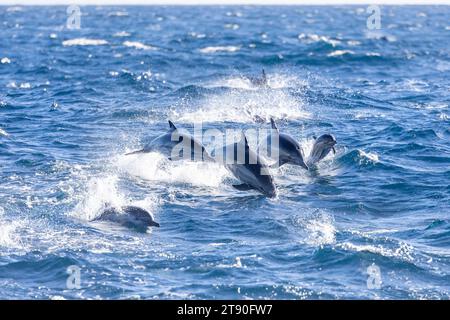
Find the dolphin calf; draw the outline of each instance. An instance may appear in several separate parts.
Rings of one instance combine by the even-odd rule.
[[[212,157],[208,153],[202,144],[187,132],[185,132],[176,128],[172,121],[169,120],[169,131],[161,136],[157,137],[145,145],[143,149],[131,152],[126,154],[127,155],[137,154],[141,153],[158,152],[163,154],[171,160],[177,160],[186,159],[193,160],[214,161]]]
[[[242,191],[254,189],[271,198],[276,196],[276,187],[274,183],[273,178],[268,171],[268,167],[258,154],[252,151],[249,147],[246,136],[243,134],[241,141],[232,144],[224,147],[223,150],[225,166],[242,184],[232,186],[235,188]]]
[[[142,229],[146,229],[149,227],[160,227],[159,223],[155,222],[152,217],[150,213],[143,209],[135,206],[125,206],[118,208],[107,205],[100,215],[92,221],[107,221],[115,223],[129,228]]]
[[[271,165],[271,167],[278,167],[287,164],[297,165],[307,170],[309,169],[308,165],[305,162],[305,157],[303,149],[299,143],[291,136],[280,132],[275,122],[272,117],[270,120],[272,129],[270,134],[267,136],[266,145],[267,151],[270,151],[270,154],[273,158],[274,152],[277,159],[278,157],[278,161]],[[278,140],[278,145],[271,143]],[[259,150],[263,149],[260,143]]]
[[[266,87],[268,86],[268,82],[266,74],[264,69],[262,69],[261,77],[255,78],[257,77],[247,77],[247,78],[251,83],[253,86]]]
[[[330,134],[323,134],[319,138],[315,138],[315,142],[308,158],[307,163],[310,167],[316,164],[328,155],[328,153],[332,150],[335,155],[336,151],[334,147],[336,143],[336,140],[334,136]]]

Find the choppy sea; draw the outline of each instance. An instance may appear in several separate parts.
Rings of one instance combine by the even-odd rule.
[[[367,23],[370,15],[363,6],[278,7],[256,6],[174,7],[155,6],[80,7],[79,29],[68,28],[67,7],[0,6],[0,296],[4,299],[334,299],[449,299],[450,289],[450,6],[382,6],[378,29]],[[273,171],[279,196],[271,200],[256,192],[233,189],[234,178],[219,164],[182,161],[172,162],[156,153],[134,156],[123,156],[168,130],[167,119],[188,130],[200,122],[205,130],[268,128],[270,116],[276,120],[280,129],[298,139],[307,153],[312,149],[313,136],[331,132],[337,139],[336,154],[329,154],[314,172],[287,165]],[[92,222],[104,203],[137,205],[149,211],[162,226],[143,233],[106,223]],[[268,87],[255,87],[246,77],[259,75],[264,67],[268,77]],[[79,286],[70,286],[71,270],[79,270]]]

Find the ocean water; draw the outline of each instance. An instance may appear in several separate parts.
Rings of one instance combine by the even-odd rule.
[[[381,7],[381,29],[368,29],[366,7],[260,7],[256,6],[190,7],[81,7],[80,29],[67,29],[67,7],[16,7],[0,6],[0,298],[5,299],[355,299],[449,299],[450,286],[450,6]],[[330,155],[311,173],[290,165],[273,171],[279,195],[273,200],[256,193],[233,190],[234,177],[218,164],[171,162],[156,153],[126,157],[123,153],[140,148],[147,140],[166,132],[168,118],[189,131],[200,122],[204,129],[268,129],[270,116],[276,120],[281,130],[299,139],[307,153],[311,150],[314,135],[333,133],[338,141],[336,155]],[[162,227],[143,233],[106,223],[92,222],[105,202],[119,206],[131,203],[149,210]],[[267,71],[269,88],[255,88],[245,76],[258,76],[263,68]],[[71,281],[74,268],[79,270],[79,287],[74,289]]]

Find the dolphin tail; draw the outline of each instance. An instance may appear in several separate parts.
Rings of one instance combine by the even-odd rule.
[[[279,130],[276,124],[274,119],[271,117],[270,120],[271,124],[271,128],[277,131],[278,133],[279,131]]]
[[[139,150],[127,153],[124,155],[132,155],[136,154],[145,153],[144,149],[140,149],[142,150]]]

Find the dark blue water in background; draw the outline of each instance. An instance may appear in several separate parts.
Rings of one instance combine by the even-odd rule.
[[[381,7],[381,30],[368,30],[366,7],[81,7],[81,30],[66,29],[67,7],[5,7],[0,7],[0,298],[122,298],[327,299],[331,298],[410,299],[450,298],[450,7]],[[273,172],[280,195],[273,201],[253,192],[237,192],[232,188],[233,178],[220,165],[168,161],[160,155],[124,156],[125,152],[137,149],[147,140],[166,131],[169,117],[179,126],[192,130],[193,124],[202,122],[204,129],[267,128],[270,116],[276,119],[281,130],[298,138],[309,153],[314,135],[332,132],[338,140],[337,154],[328,156],[313,173],[289,165]],[[129,203],[148,209],[162,227],[141,233],[102,223],[90,222],[105,202],[121,205]],[[81,290],[66,288],[69,266],[78,266],[81,271]],[[268,72],[269,88],[256,88],[243,76],[260,74],[262,67]],[[381,282],[372,282],[368,271],[379,267]]]

